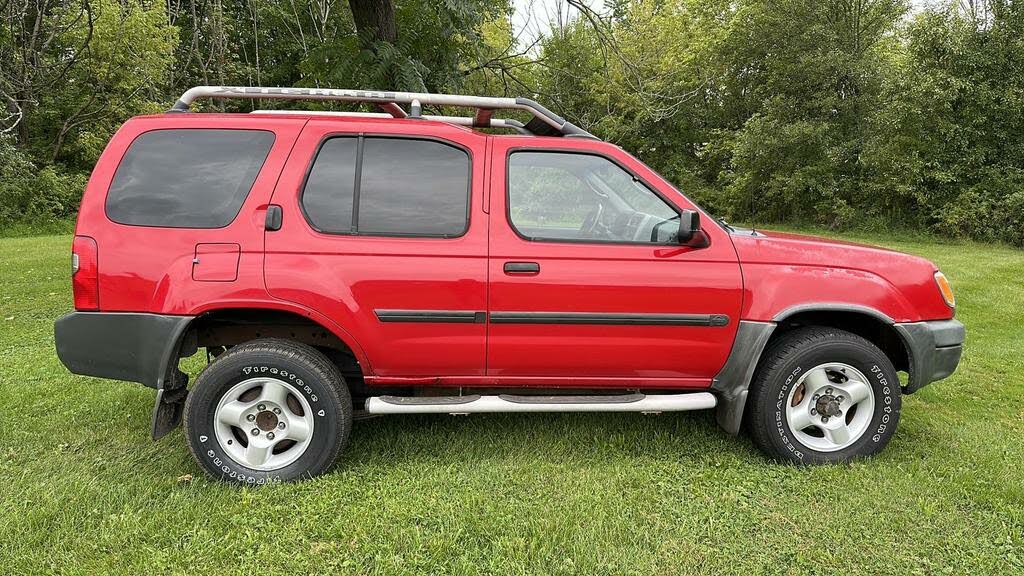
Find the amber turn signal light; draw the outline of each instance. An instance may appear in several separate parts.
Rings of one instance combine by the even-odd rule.
[[[955,298],[951,287],[948,280],[942,272],[936,272],[934,276],[937,285],[947,305],[951,308],[955,308]]]

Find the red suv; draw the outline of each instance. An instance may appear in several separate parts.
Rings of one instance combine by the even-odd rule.
[[[879,452],[893,436],[899,417],[902,396],[955,371],[965,336],[948,282],[930,261],[879,248],[734,227],[710,217],[678,190],[624,150],[596,138],[529,99],[299,88],[200,87],[190,90],[165,114],[131,119],[116,133],[99,160],[83,198],[73,245],[74,312],[56,320],[56,350],[73,373],[139,382],[157,390],[152,429],[158,439],[184,420],[186,442],[202,468],[217,477],[247,484],[314,476],[327,470],[345,444],[354,418],[383,414],[600,411],[653,413],[716,408],[719,425],[731,435],[746,427],[757,446],[772,458],[799,463],[841,462]],[[190,113],[195,98],[335,100],[376,104],[382,112],[257,112],[249,114]],[[204,348],[209,362],[190,389],[178,363]],[[425,116],[422,108],[473,110],[471,116]],[[503,111],[530,117],[528,122],[499,118]]]

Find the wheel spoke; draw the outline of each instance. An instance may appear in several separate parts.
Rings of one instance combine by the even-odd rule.
[[[869,397],[871,390],[868,384],[859,380],[850,379],[846,382],[835,387],[844,392],[851,404],[857,404]]]
[[[812,419],[809,410],[809,403],[806,399],[797,406],[787,408],[787,418],[790,428],[795,432],[803,430],[812,424]]]
[[[310,427],[307,421],[302,418],[291,418],[288,423],[289,425],[286,431],[287,437],[288,438],[297,442],[301,442],[307,439],[310,434]]]
[[[818,367],[813,369],[809,372],[804,380],[805,388],[805,396],[810,396],[816,393],[821,389],[833,385],[828,378],[826,370],[822,367]]]
[[[241,427],[245,429],[246,423],[243,418],[243,414],[252,404],[235,400],[228,403],[221,407],[217,415],[219,421],[225,425]]]
[[[827,439],[838,446],[844,445],[851,440],[851,431],[844,421],[840,419],[839,424],[822,426],[822,431]]]
[[[285,407],[288,391],[286,387],[276,380],[266,380],[261,391],[260,399],[266,401],[275,403],[281,407]]]
[[[260,466],[264,465],[271,454],[272,444],[252,440],[246,448],[244,453],[244,457],[247,463],[252,466]]]

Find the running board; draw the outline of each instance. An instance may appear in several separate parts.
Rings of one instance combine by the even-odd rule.
[[[532,412],[633,412],[652,413],[708,409],[716,407],[717,399],[713,394],[706,392],[647,395],[643,394],[570,396],[550,395],[509,395],[423,396],[413,397],[381,396],[366,398],[366,412],[370,414],[454,414]]]

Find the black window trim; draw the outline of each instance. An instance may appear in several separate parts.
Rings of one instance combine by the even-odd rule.
[[[189,126],[185,127],[160,127],[148,129],[138,133],[124,149],[123,153],[118,160],[110,179],[106,186],[103,201],[103,214],[109,222],[119,225],[139,228],[177,230],[223,230],[233,225],[242,211],[265,168],[268,160],[278,142],[278,135],[275,130],[263,128],[228,127],[214,128],[199,126]],[[221,226],[213,227],[179,226],[156,226],[152,225],[127,223],[116,220],[108,213],[108,202],[109,194],[118,170],[131,148],[138,139],[147,134],[155,132],[174,131],[187,131],[185,130],[263,132],[271,134],[273,138],[271,145],[263,159],[251,186],[244,196],[235,213],[227,223]]]
[[[523,234],[516,227],[511,218],[510,178],[509,167],[512,155],[519,152],[557,153],[595,156],[609,161],[630,175],[658,197],[677,215],[681,215],[681,208],[671,201],[656,187],[651,185],[648,181],[613,157],[605,153],[598,151],[569,148],[520,146],[508,149],[505,160],[505,179],[506,221],[514,233],[523,241],[562,244],[585,244],[660,247],[677,245],[670,243],[657,243],[646,241],[632,241],[585,239],[560,239],[532,237]]]
[[[321,234],[333,236],[354,236],[388,238],[422,238],[448,240],[462,238],[468,233],[471,222],[473,182],[473,154],[470,148],[460,143],[443,138],[424,135],[414,135],[368,132],[332,132],[324,135],[317,145],[316,152],[307,166],[298,197],[299,208],[307,225],[314,231]],[[363,155],[363,143],[366,138],[398,139],[427,141],[446,145],[461,151],[466,154],[468,162],[465,224],[463,230],[458,234],[390,233],[392,234],[359,232],[357,226]],[[330,140],[336,138],[357,138],[357,147],[353,194],[352,229],[348,231],[336,231],[318,228],[310,218],[304,203],[304,197],[309,177],[324,145]]]

